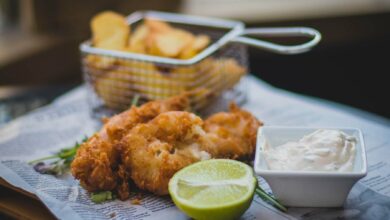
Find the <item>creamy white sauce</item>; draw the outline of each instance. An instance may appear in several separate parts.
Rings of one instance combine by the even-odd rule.
[[[264,148],[265,158],[270,170],[290,170],[313,171],[336,171],[341,172],[352,171],[356,154],[356,147],[355,147],[357,140],[352,136],[350,136],[338,130],[329,130],[321,129],[305,136],[296,142],[288,142],[285,144],[275,147],[271,146],[267,142]]]

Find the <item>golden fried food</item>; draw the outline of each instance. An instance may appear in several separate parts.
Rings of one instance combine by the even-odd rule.
[[[133,34],[130,36],[128,46],[128,51],[132,52],[145,54],[150,46],[150,40],[148,40],[149,36],[150,30],[147,26],[142,24],[143,25],[140,25],[135,29]]]
[[[128,199],[130,192],[129,182],[133,181],[138,188],[160,195],[167,194],[169,180],[177,171],[188,165],[198,161],[213,158],[225,158],[247,160],[252,159],[255,148],[257,128],[263,124],[248,112],[241,109],[233,103],[230,107],[230,112],[221,112],[213,115],[204,121],[192,113],[185,111],[188,106],[187,96],[181,96],[162,101],[149,102],[140,107],[133,107],[129,110],[115,116],[108,120],[102,129],[80,147],[71,166],[72,173],[80,182],[83,187],[89,191],[111,190],[116,192],[121,200]]]
[[[195,90],[202,92],[192,96],[191,101],[193,107],[200,110],[210,103],[213,98],[218,96],[224,91],[233,87],[248,70],[235,59],[218,55],[214,57],[209,57],[191,65],[169,65],[135,59],[127,59],[94,54],[88,54],[83,61],[86,66],[85,70],[97,94],[106,107],[119,110],[125,110],[130,103],[131,97],[134,93],[138,93],[148,100],[154,100],[166,98],[186,92]],[[209,46],[212,40],[210,36],[203,34],[196,34],[167,22],[150,17],[146,17],[143,21],[131,25],[131,32],[125,16],[108,11],[99,14],[92,19],[91,26],[93,37],[93,46],[99,48],[171,58],[180,59],[191,59]]]
[[[207,134],[207,136],[214,145],[214,147],[205,150],[210,153],[213,158],[224,158],[244,160],[252,159],[256,144],[256,136],[258,127],[262,126],[262,122],[258,120],[250,113],[241,109],[235,104],[231,102],[230,108],[230,112],[221,112],[213,115],[206,119],[203,128]]]
[[[107,71],[108,71],[115,68],[116,63],[117,65],[117,60],[110,57],[106,57],[95,55],[89,55],[85,57],[83,61],[89,70],[89,71],[93,71],[97,72],[96,75],[101,74],[102,70]]]
[[[194,56],[210,44],[210,37],[206,35],[195,35],[190,32],[183,29],[175,28],[166,22],[150,18],[145,18],[144,22],[137,26],[132,34],[125,17],[114,12],[108,11],[97,14],[91,21],[91,26],[93,46],[98,48],[147,54],[173,58],[188,59]]]
[[[94,135],[88,139],[88,141],[81,145],[71,165],[71,171],[74,177],[79,180],[82,187],[89,191],[108,190],[112,190],[116,188],[117,184],[117,176],[115,164],[111,162],[118,160],[116,159],[118,155],[114,151],[112,147],[112,143],[104,129],[99,133]]]
[[[163,21],[158,20],[150,18],[146,18],[144,24],[149,28],[151,32],[156,33],[164,33],[171,31],[173,28],[167,23]]]
[[[207,47],[210,43],[210,38],[206,35],[198,35],[193,39],[187,47],[182,50],[179,57],[182,59],[188,59],[193,57]]]
[[[173,112],[162,113],[151,121],[147,123],[138,125],[131,130],[122,140],[118,146],[122,156],[122,161],[130,175],[129,175],[136,185],[141,189],[149,191],[159,195],[163,195],[168,193],[168,183],[170,179],[177,171],[186,166],[202,159],[209,159],[210,155],[206,152],[200,149],[208,143],[204,139],[204,132],[201,127],[203,123],[202,119],[191,113],[187,112],[171,111]]]
[[[151,54],[165,57],[169,57],[174,58],[178,57],[183,50],[187,47],[191,46],[193,41],[194,41],[194,36],[189,32],[183,30],[177,29],[168,32],[158,33],[157,33],[153,42],[152,47],[150,52]]]
[[[130,78],[123,76],[124,72],[117,70],[113,70],[105,73],[104,76],[94,79],[95,91],[104,102],[105,106],[110,108],[120,110],[125,109],[130,105],[124,105],[124,103],[130,102],[135,93],[140,92],[136,90],[130,86],[135,82]]]
[[[117,146],[118,150],[121,154],[122,162],[132,181],[141,189],[149,191],[158,195],[162,195],[167,194],[169,180],[177,171],[190,164],[201,160],[213,158],[225,158],[247,160],[252,158],[255,150],[256,134],[258,127],[262,124],[258,120],[249,113],[232,104],[230,113],[221,112],[212,116],[204,122],[202,119],[189,112],[167,112],[159,115],[149,122],[137,125],[125,136]]]
[[[220,59],[214,64],[218,66],[217,68],[219,69],[220,73],[225,80],[224,81],[225,83],[224,87],[226,88],[230,88],[234,86],[241,78],[247,71],[242,65],[238,63],[236,59],[232,58],[223,58],[225,59]]]
[[[149,100],[156,100],[165,99],[174,96],[178,94],[183,94],[186,90],[186,85],[183,78],[174,77],[170,74],[165,74],[160,71],[164,71],[163,66],[160,70],[160,66],[154,65],[151,63],[142,63],[134,61],[121,61],[120,64],[123,68],[117,70],[111,71],[118,76],[119,80],[124,83],[117,83],[111,87],[106,89],[109,89],[113,87],[117,87],[121,85],[128,87],[120,88],[117,92],[119,95],[121,91],[125,93],[127,91],[132,90],[142,94]],[[113,100],[118,97],[112,96],[103,99],[109,101]]]
[[[129,41],[128,46],[126,50],[131,52],[147,54],[152,54],[152,48],[157,36],[162,34],[167,33],[174,29],[169,24],[162,21],[146,18],[144,22],[137,26],[133,34],[129,37]]]
[[[92,19],[91,24],[91,28],[93,35],[93,43],[95,47],[106,49],[119,50],[123,49],[126,45],[129,37],[130,32],[130,28],[127,23],[125,18],[121,15],[110,11],[106,11],[108,12],[103,12],[97,15]]]
[[[127,183],[128,179],[125,172],[118,162],[119,157],[118,153],[113,146],[126,134],[135,126],[140,123],[144,123],[152,119],[161,113],[169,111],[187,110],[188,106],[188,100],[186,96],[178,96],[166,100],[150,102],[140,107],[132,107],[128,110],[120,114],[114,116],[108,120],[100,131],[94,135],[86,142],[81,145],[71,165],[71,171],[74,177],[80,180],[80,184],[89,191],[115,190],[122,181]],[[127,197],[119,193],[121,198]],[[120,187],[116,190],[120,191]]]

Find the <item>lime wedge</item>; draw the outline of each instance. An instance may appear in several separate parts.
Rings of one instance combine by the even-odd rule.
[[[239,161],[223,159],[212,159],[195,163],[189,166],[184,168],[175,174],[171,179],[169,183],[169,192],[173,200],[177,207],[189,216],[195,219],[203,220],[212,219],[216,220],[223,219],[235,219],[241,216],[249,207],[252,201],[257,182],[251,167]]]

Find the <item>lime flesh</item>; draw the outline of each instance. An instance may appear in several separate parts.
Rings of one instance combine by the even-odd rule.
[[[241,216],[249,207],[252,201],[257,182],[254,176],[252,168],[245,164],[234,160],[220,159],[213,159],[196,163],[182,169],[173,176],[169,183],[169,192],[173,200],[177,207],[189,216],[195,219],[205,220],[212,219],[218,220],[221,219],[235,219]]]

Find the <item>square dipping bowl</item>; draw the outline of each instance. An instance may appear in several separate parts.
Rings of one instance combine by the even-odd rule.
[[[351,128],[317,128],[295,127],[287,127],[265,126],[258,129],[257,143],[254,167],[255,173],[265,179],[271,188],[276,198],[284,205],[294,207],[339,207],[343,205],[351,189],[356,182],[367,174],[367,167],[365,147],[362,133],[359,129]],[[347,134],[355,137],[357,141],[356,146],[356,155],[353,170],[350,172],[324,171],[270,170],[267,165],[264,153],[264,147],[268,144],[272,147],[276,147],[291,141],[297,141],[304,136],[313,132],[319,129],[326,129],[339,130]]]

